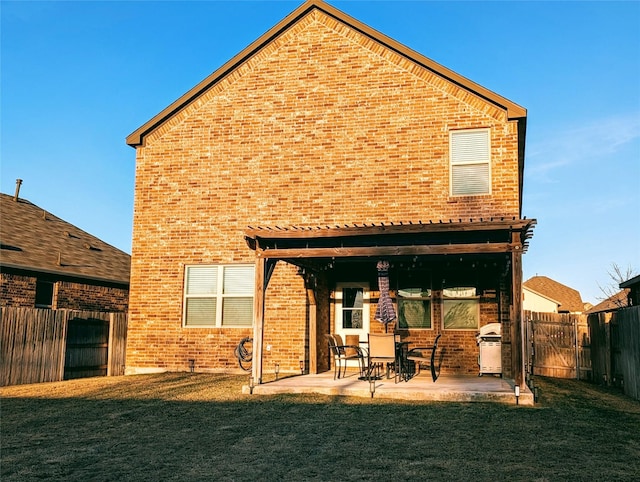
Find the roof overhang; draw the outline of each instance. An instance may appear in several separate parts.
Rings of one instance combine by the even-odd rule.
[[[245,232],[245,239],[249,247],[255,251],[258,257],[273,259],[282,259],[297,264],[295,260],[318,258],[367,258],[374,257],[495,254],[526,251],[536,220],[511,218],[491,218],[487,219],[407,223],[345,225],[270,227],[249,227]]]
[[[635,285],[640,283],[640,275],[639,275],[623,282],[619,284],[620,289],[621,288],[630,288]]]
[[[4,262],[0,264],[0,271],[8,273],[21,274],[19,275],[38,277],[47,276],[59,279],[82,283],[90,284],[109,285],[116,286],[128,289],[130,285],[130,280],[116,279],[87,275],[81,273],[71,272],[67,272],[60,270],[37,267],[32,267]]]

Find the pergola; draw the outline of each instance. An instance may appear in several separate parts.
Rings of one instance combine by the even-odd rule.
[[[276,263],[281,260],[299,267],[306,274],[305,281],[309,303],[309,373],[317,373],[317,345],[316,294],[312,273],[333,266],[336,261],[359,261],[367,259],[391,259],[405,257],[430,257],[460,255],[503,255],[510,274],[511,301],[510,310],[512,350],[512,372],[517,384],[523,384],[523,366],[521,321],[522,255],[528,245],[536,220],[519,218],[506,218],[452,219],[422,222],[336,225],[247,227],[245,239],[249,247],[256,252],[253,353],[252,376],[258,383],[262,383],[263,338],[265,311],[265,293]]]

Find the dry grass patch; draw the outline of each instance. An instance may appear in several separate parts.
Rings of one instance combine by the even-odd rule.
[[[196,480],[508,480],[636,480],[640,469],[640,403],[615,392],[571,380],[538,379],[542,400],[534,409],[485,403],[416,403],[315,395],[243,396],[239,390],[247,378],[233,375],[164,374],[140,376],[86,379],[65,382],[2,388],[2,480]]]

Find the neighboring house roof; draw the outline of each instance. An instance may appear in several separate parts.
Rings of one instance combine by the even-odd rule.
[[[594,313],[615,311],[623,307],[627,306],[628,303],[627,298],[629,290],[625,289],[613,295],[599,303],[594,306],[587,311],[586,314],[590,314]]]
[[[559,305],[561,304],[561,302],[549,296],[539,292],[523,284],[523,289],[525,289],[539,296]]]
[[[237,71],[244,63],[257,54],[268,44],[274,41],[302,19],[316,11],[366,36],[376,43],[404,57],[410,62],[428,70],[435,75],[464,89],[470,94],[506,112],[507,118],[518,122],[518,144],[519,192],[522,192],[524,164],[524,153],[526,129],[526,109],[464,77],[388,37],[326,3],[319,0],[308,0],[254,42],[174,102],[128,136],[125,141],[132,147],[144,146],[146,136],[162,126],[173,117],[189,105],[195,102],[209,90],[223,79]]]
[[[534,276],[523,283],[523,286],[535,291],[539,294],[546,296],[561,303],[558,311],[572,312],[576,312],[580,313],[584,311],[584,305],[580,293],[576,290],[558,282],[545,276]]]
[[[636,285],[640,284],[640,275],[638,275],[634,277],[619,284],[620,289],[621,288],[630,288]]]
[[[73,225],[47,212],[29,201],[0,193],[1,223],[0,236],[1,248],[0,267],[8,268],[121,284],[129,284],[131,256],[126,253],[85,232]]]

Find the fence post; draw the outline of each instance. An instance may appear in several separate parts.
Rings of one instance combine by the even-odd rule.
[[[578,334],[578,327],[577,329],[578,318],[573,316],[574,339],[575,352],[576,368],[576,379],[579,380],[580,378],[580,360]]]
[[[109,333],[108,337],[107,358],[107,376],[112,376],[112,363],[113,359],[112,355],[113,347],[114,322],[114,313],[109,313]]]

